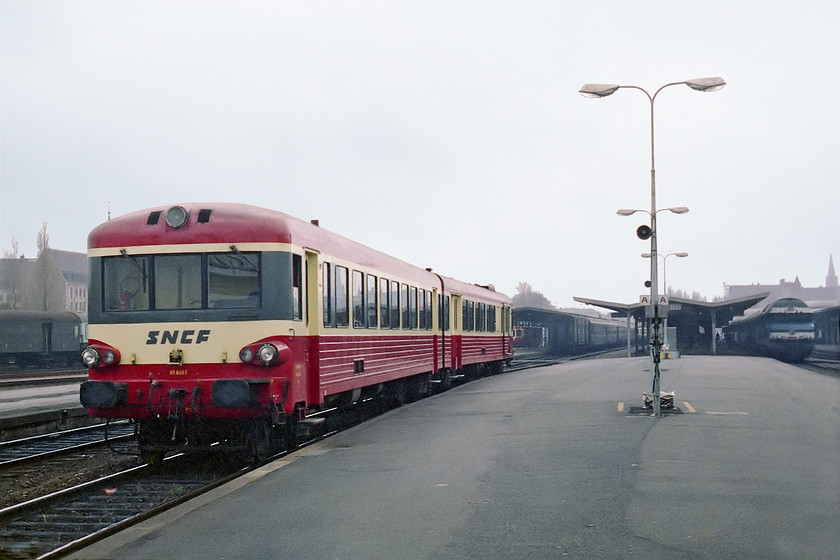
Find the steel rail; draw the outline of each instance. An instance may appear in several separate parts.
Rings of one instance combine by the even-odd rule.
[[[99,424],[92,426],[77,428],[0,442],[0,468],[12,467],[31,462],[53,458],[91,448],[98,447],[115,442],[125,441],[134,438],[134,429],[126,420],[109,424]],[[116,431],[116,435],[112,437],[111,431]]]

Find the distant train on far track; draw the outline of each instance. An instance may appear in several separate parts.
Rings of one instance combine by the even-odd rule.
[[[78,365],[79,353],[84,346],[83,324],[79,316],[70,312],[47,312],[37,311],[3,310],[0,314],[0,364],[16,364],[21,367],[60,365]]]
[[[802,362],[813,352],[815,344],[815,334],[814,311],[804,301],[794,298],[782,298],[768,305],[758,313],[733,321],[723,329],[726,342],[754,354],[766,356],[792,363]]]
[[[326,409],[345,406],[380,395],[401,403],[450,384],[463,375],[500,372],[513,355],[511,299],[489,287],[465,283],[407,263],[284,213],[241,204],[210,203],[151,208],[111,220],[95,228],[87,238],[91,271],[89,297],[89,345],[81,355],[90,373],[80,392],[81,403],[96,417],[132,419],[138,423],[141,454],[153,459],[170,450],[217,448],[260,458],[303,435]]]
[[[551,355],[569,355],[620,347],[627,342],[627,327],[623,321],[527,307],[514,309],[514,346],[522,348],[540,348]]]

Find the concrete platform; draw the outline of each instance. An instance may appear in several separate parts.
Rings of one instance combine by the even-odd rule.
[[[69,557],[77,559],[224,559],[245,558],[378,559],[552,559],[565,558],[772,559],[831,558],[840,546],[840,380],[767,359],[686,356],[663,365],[662,390],[674,392],[682,413],[658,417],[630,413],[649,385],[646,359],[628,358],[574,362],[486,378],[392,412],[268,466],[260,471]]]
[[[91,418],[86,409],[82,408],[79,401],[79,382],[57,383],[50,385],[46,384],[37,386],[15,387],[7,386],[0,389],[0,442],[18,438],[88,425],[97,421]]]

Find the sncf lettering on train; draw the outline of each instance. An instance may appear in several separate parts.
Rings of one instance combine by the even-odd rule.
[[[199,344],[209,340],[211,330],[185,330],[181,331],[177,330],[171,331],[166,330],[162,331],[155,330],[148,332],[147,345],[162,344]]]

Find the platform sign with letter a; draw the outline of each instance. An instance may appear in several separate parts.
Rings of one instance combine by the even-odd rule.
[[[662,318],[666,317],[669,307],[669,297],[666,295],[658,295],[656,299],[656,305],[659,309],[659,313],[655,315],[654,306],[650,294],[644,294],[639,297],[640,303],[645,306],[646,317],[649,318],[656,316]]]

